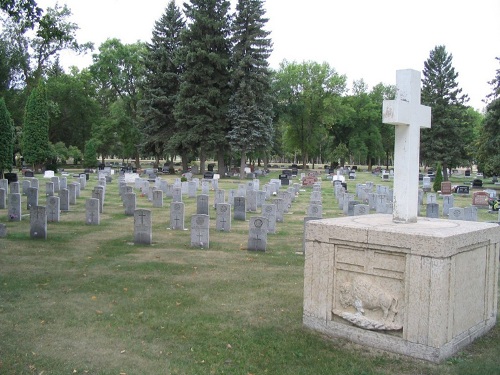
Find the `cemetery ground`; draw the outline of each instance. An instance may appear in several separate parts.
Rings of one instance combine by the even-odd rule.
[[[7,224],[7,238],[0,238],[0,374],[256,374],[500,374],[500,329],[498,325],[485,336],[440,365],[385,353],[339,340],[331,341],[302,327],[304,257],[298,253],[302,252],[303,222],[312,189],[304,186],[283,223],[277,223],[277,233],[268,235],[267,253],[247,251],[249,217],[258,213],[247,213],[247,221],[233,221],[231,232],[216,232],[215,227],[214,192],[210,191],[210,246],[207,250],[190,247],[190,232],[168,230],[170,198],[165,198],[163,208],[153,208],[147,197],[138,195],[137,208],[151,209],[153,220],[153,242],[151,246],[133,244],[133,217],[125,216],[116,179],[106,187],[106,197],[100,225],[85,225],[85,202],[97,182],[96,175],[91,175],[89,183],[69,212],[63,212],[59,223],[48,223],[47,240],[30,239],[29,215],[24,216],[21,222],[8,222],[6,209],[0,210],[0,223]],[[342,216],[334,197],[332,182],[322,178],[323,218]],[[358,172],[356,181],[347,181],[349,191],[353,191],[356,183],[392,184],[368,173]],[[196,199],[183,197],[186,208],[185,227],[189,228],[191,215],[196,211]],[[498,215],[479,208],[478,221],[497,221]],[[218,186],[223,189],[237,188],[239,179],[223,179]],[[472,197],[455,196],[455,206],[470,206]],[[40,206],[45,204],[43,177],[37,176],[40,181]],[[279,174],[274,172],[261,179],[261,185]],[[25,215],[26,196],[22,196]],[[175,176],[163,176],[169,180]]]

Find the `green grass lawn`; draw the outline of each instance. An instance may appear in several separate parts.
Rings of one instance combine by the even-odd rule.
[[[133,246],[133,218],[125,216],[115,179],[106,189],[106,200],[100,226],[85,226],[85,200],[97,182],[95,174],[71,211],[62,213],[60,223],[48,223],[48,240],[32,240],[29,236],[29,215],[15,223],[7,221],[7,210],[0,210],[0,222],[7,224],[8,237],[0,239],[0,374],[242,374],[409,374],[500,374],[500,331],[498,327],[444,363],[436,365],[358,346],[342,340],[333,341],[302,327],[303,274],[304,258],[296,253],[302,251],[303,223],[311,188],[304,188],[283,222],[277,224],[277,234],[268,234],[268,250],[265,254],[245,251],[248,235],[248,222],[233,221],[231,232],[215,232],[215,210],[211,209],[210,249],[191,249],[189,231],[169,231],[169,198],[163,208],[153,208],[146,198],[138,196],[137,207],[151,209],[153,218],[153,246]],[[341,216],[329,180],[323,183],[323,217]],[[354,183],[369,181],[381,183],[380,178],[359,172],[356,182],[348,182],[350,191],[354,191]],[[195,198],[186,198],[186,228],[196,208]],[[483,209],[478,213],[480,221],[496,221],[498,216]],[[236,188],[239,180],[229,179],[220,181],[220,189]],[[471,197],[455,197],[455,206],[464,207],[471,204]],[[40,204],[45,205],[44,179],[40,177]],[[261,179],[261,185],[278,176],[277,172]]]

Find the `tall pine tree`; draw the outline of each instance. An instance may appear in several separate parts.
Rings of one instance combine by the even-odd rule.
[[[226,139],[228,128],[227,112],[230,93],[229,89],[230,75],[229,67],[230,51],[230,21],[229,10],[230,2],[226,0],[190,0],[190,4],[184,3],[184,12],[189,21],[186,31],[182,33],[182,38],[184,67],[179,94],[179,99],[176,105],[175,114],[179,129],[173,140],[176,146],[185,150],[198,150],[200,161],[200,172],[204,173],[206,160],[208,152],[212,151],[217,153],[220,173],[224,172],[224,155],[228,149],[228,143]]]
[[[272,145],[273,128],[272,115],[273,109],[271,93],[271,79],[267,60],[271,53],[271,41],[268,37],[270,33],[264,29],[268,19],[264,18],[263,0],[239,0],[236,8],[237,12],[232,27],[233,34],[232,73],[231,87],[232,93],[229,104],[228,116],[231,128],[228,135],[232,150],[239,151],[240,155],[240,178],[244,178],[244,169],[246,165],[246,153],[250,151],[269,149]],[[264,158],[266,165],[268,158]]]
[[[442,164],[444,181],[448,181],[448,168],[467,164],[467,154],[464,139],[468,139],[472,130],[466,114],[466,108],[465,104],[468,100],[467,95],[462,94],[462,90],[459,86],[457,80],[458,74],[452,65],[452,55],[447,52],[444,46],[436,46],[430,53],[429,58],[425,61],[423,73],[422,104],[432,107],[432,124],[430,129],[423,129],[421,136],[421,159],[428,165]]]
[[[28,99],[26,106],[23,131],[22,154],[26,163],[33,165],[36,171],[41,170],[43,164],[50,155],[49,132],[49,123],[48,106],[46,90],[43,80],[39,80],[38,85],[32,91]]]
[[[144,138],[144,150],[156,156],[157,160],[167,152],[173,155],[178,152],[182,154],[184,150],[169,147],[169,141],[177,130],[176,122],[174,116],[174,108],[178,97],[182,67],[182,61],[180,57],[181,41],[181,33],[186,27],[180,10],[175,4],[174,0],[170,0],[164,13],[159,20],[155,22],[151,42],[147,44],[147,52],[145,58],[146,71],[143,92],[143,99],[139,102],[143,118],[142,131]]]
[[[11,171],[13,163],[13,154],[14,132],[14,125],[9,112],[5,104],[4,98],[0,96],[0,145],[1,143],[0,152],[0,178],[3,178],[3,171],[6,170]]]

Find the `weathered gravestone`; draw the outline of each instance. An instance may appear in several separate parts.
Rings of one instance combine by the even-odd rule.
[[[127,216],[133,216],[135,212],[136,208],[136,194],[132,192],[128,193],[125,193],[123,196],[124,214]]]
[[[481,191],[479,192],[475,192],[473,193],[472,204],[473,206],[486,208],[489,207],[488,201],[489,199],[489,195],[487,192]]]
[[[60,210],[63,211],[68,211],[70,210],[69,195],[69,191],[67,188],[63,188],[59,190],[60,206]]]
[[[246,219],[246,198],[244,197],[235,197],[234,200],[234,220],[238,220],[245,221]]]
[[[38,206],[38,190],[37,188],[29,187],[27,193],[27,209],[29,210],[31,207]]]
[[[54,183],[52,182],[46,182],[46,186],[45,190],[46,192],[46,196],[49,197],[54,195]]]
[[[477,221],[477,213],[478,207],[474,206],[464,207],[464,220],[467,221]]]
[[[266,251],[267,245],[267,218],[260,216],[256,217],[251,217],[249,223],[249,237],[248,241],[247,250],[252,251]]]
[[[69,195],[69,204],[72,205],[76,205],[77,193],[77,184],[75,183],[71,183],[68,185]]]
[[[308,207],[307,212],[307,216],[310,217],[317,219],[321,219],[322,217],[322,205],[320,204],[310,204]]]
[[[0,238],[5,238],[7,235],[7,228],[6,224],[2,223],[0,223]]]
[[[209,249],[209,215],[195,214],[197,215],[192,215],[191,220],[191,246],[200,248],[205,249],[203,248]]]
[[[31,186],[31,181],[29,180],[23,180],[22,183],[22,195],[27,195],[28,188],[32,187]]]
[[[134,213],[134,244],[141,244],[152,245],[152,217],[151,210],[143,209],[136,209]]]
[[[449,209],[453,207],[454,205],[454,196],[452,195],[444,195],[443,198],[443,216],[448,216],[449,212]]]
[[[184,210],[185,212],[184,203],[182,202],[173,202],[170,206],[170,229],[175,230],[184,230],[185,219],[184,218]]]
[[[444,195],[448,195],[452,194],[452,185],[450,181],[445,181],[441,183],[441,194]]]
[[[100,223],[100,214],[99,205],[100,207],[99,199],[95,198],[90,198],[86,200],[85,209],[86,207],[86,224],[89,225],[99,225]]]
[[[425,176],[424,175],[423,180],[422,188],[424,192],[430,192],[432,188],[431,179],[429,176]]]
[[[358,204],[354,206],[354,210],[353,214],[354,216],[367,215],[369,214],[369,206],[365,204]]]
[[[12,193],[20,193],[20,189],[19,182],[15,181],[17,182],[11,182],[9,185],[9,192]]]
[[[12,193],[8,195],[8,220],[13,221],[21,221],[22,217],[21,204],[21,194],[17,193]]]
[[[252,212],[256,212],[257,210],[257,192],[254,190],[247,190],[246,194],[247,202],[247,211]]]
[[[276,210],[277,208],[275,204],[263,204],[262,207],[262,211],[261,216],[265,217],[267,219],[268,229],[268,233],[276,233]]]
[[[231,205],[227,203],[218,203],[216,207],[216,230],[221,231],[225,231],[229,232],[231,229]]]
[[[219,203],[225,203],[225,190],[221,189],[217,189],[215,192],[214,199],[214,207],[216,208]]]
[[[164,207],[163,206],[163,191],[161,190],[154,190],[153,193],[153,207],[158,208]]]
[[[448,216],[450,220],[464,220],[464,209],[462,208],[455,207],[451,207],[448,212]]]
[[[47,219],[48,222],[59,222],[60,220],[60,198],[56,196],[51,196],[47,198],[47,203],[46,207]]]
[[[415,70],[398,71],[396,100],[383,102],[383,122],[396,125],[395,155],[394,206],[393,215],[373,215],[309,221],[306,225],[306,243],[304,277],[304,299],[303,324],[333,338],[343,338],[373,347],[439,363],[492,328],[497,321],[498,269],[500,230],[498,224],[418,218],[418,190],[419,128],[430,126],[430,109],[420,105],[420,74]]]
[[[92,198],[94,198],[98,199],[99,205],[99,213],[103,213],[104,197],[104,192],[101,186],[95,186],[91,194]]]
[[[182,202],[182,189],[179,187],[174,187],[173,190],[173,197],[172,201],[175,202]]]
[[[5,209],[6,207],[6,198],[7,194],[5,189],[1,188],[0,189],[0,209]]]
[[[437,203],[428,203],[426,206],[426,217],[431,218],[439,218],[439,204]]]
[[[58,176],[55,176],[51,178],[51,182],[55,185],[53,185],[54,191],[55,193],[59,192],[60,188],[60,181]]]
[[[275,198],[271,201],[276,205],[276,221],[281,223],[284,222],[284,218],[285,206],[286,203],[283,198]]]
[[[197,196],[197,208],[196,213],[199,214],[209,215],[209,196],[204,194],[202,194]]]
[[[30,238],[36,238],[47,239],[47,221],[46,206],[36,206],[38,205],[30,207]]]

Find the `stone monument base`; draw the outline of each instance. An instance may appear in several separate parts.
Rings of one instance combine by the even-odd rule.
[[[421,218],[414,224],[397,224],[392,221],[392,215],[377,214],[363,216],[309,221],[306,226],[305,241],[304,307],[303,322],[305,326],[323,333],[332,338],[341,337],[360,344],[434,362],[441,362],[495,326],[497,316],[497,305],[500,228],[497,224]]]

